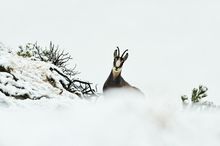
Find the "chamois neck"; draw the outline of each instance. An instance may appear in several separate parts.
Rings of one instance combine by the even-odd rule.
[[[115,79],[121,76],[121,71],[123,70],[120,69],[116,70],[115,67],[113,67],[111,72],[113,79]]]

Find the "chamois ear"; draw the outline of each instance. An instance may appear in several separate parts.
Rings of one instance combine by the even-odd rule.
[[[128,57],[128,53],[126,53],[126,54],[123,58],[124,61],[126,61]]]

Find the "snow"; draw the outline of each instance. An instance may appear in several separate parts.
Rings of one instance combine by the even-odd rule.
[[[54,66],[50,63],[43,62],[21,57],[14,52],[8,52],[6,48],[0,51],[1,56],[0,61],[0,65],[12,69],[10,73],[4,72],[0,72],[0,89],[12,95],[23,94],[27,93],[32,99],[21,100],[6,96],[0,92],[0,113],[1,117],[0,124],[0,146],[39,146],[37,145],[45,146],[51,145],[58,146],[62,145],[69,146],[75,145],[86,146],[101,146],[105,145],[110,146],[144,146],[148,145],[157,146],[167,146],[173,145],[177,146],[194,145],[204,146],[209,145],[218,146],[220,142],[220,131],[217,127],[220,121],[218,108],[204,108],[201,106],[183,106],[180,99],[174,100],[171,98],[154,98],[142,95],[126,90],[115,90],[101,96],[95,100],[82,99],[73,94],[69,93],[59,85],[60,76],[50,71],[49,68]],[[45,79],[50,76],[55,79],[57,87],[53,87]],[[31,100],[40,96],[44,97],[39,100]],[[12,74],[20,80],[14,80]],[[60,90],[64,91],[60,94]]]
[[[5,108],[1,108],[0,135],[0,139],[1,145],[6,146],[18,145],[19,146],[26,146],[30,145],[35,146],[40,145],[45,146],[52,145],[57,146],[62,145],[69,146],[73,145],[90,146],[99,146],[103,145],[112,146],[112,145],[117,146],[126,145],[130,146],[161,145],[167,146],[174,145],[178,146],[193,145],[198,145],[203,146],[210,145],[219,145],[220,130],[216,127],[220,121],[219,115],[219,111],[206,111],[184,110],[180,107],[166,101],[158,102],[152,99],[138,99],[135,97],[121,98],[116,94],[114,98],[97,100],[97,102],[77,101],[68,98],[50,99],[44,99],[37,101],[33,101],[29,100],[25,101],[17,101],[16,105]]]
[[[62,92],[62,96],[67,96],[70,98],[75,98],[76,96],[77,95],[70,94],[62,88],[62,85],[58,81],[63,79],[62,78],[49,70],[50,67],[57,68],[53,65],[45,62],[31,60],[30,58],[24,58],[19,56],[14,53],[9,53],[5,51],[1,51],[3,52],[0,52],[2,56],[0,59],[0,65],[4,67],[5,68],[9,68],[13,71],[10,72],[11,74],[5,72],[1,72],[0,87],[6,92],[11,94],[12,95],[21,95],[28,94],[31,99],[35,99],[44,96],[49,98],[58,97],[59,97],[61,92]],[[55,79],[56,83],[56,87],[54,87],[49,83],[48,78],[52,78]],[[19,81],[14,80],[13,77],[14,75],[18,80]]]
[[[6,45],[0,44],[0,63],[15,69],[13,73],[23,79],[16,84],[9,73],[0,73],[2,83],[11,82],[6,86],[0,86],[6,90],[15,93],[31,92],[32,97],[47,94],[51,99],[43,98],[39,100],[17,100],[7,97],[0,92],[0,146],[21,146],[40,145],[44,146],[53,145],[67,145],[98,146],[102,145],[151,146],[208,146],[219,146],[220,142],[219,117],[219,110],[215,108],[204,108],[200,106],[186,107],[181,104],[180,96],[185,94],[189,96],[193,88],[201,84],[209,87],[207,100],[220,106],[219,77],[220,71],[219,67],[220,29],[220,2],[216,0],[186,0],[182,1],[166,0],[114,0],[108,1],[92,0],[64,0],[60,1],[48,0],[22,0],[14,1],[8,0],[1,3],[0,8],[1,25],[0,30],[0,41]],[[48,72],[48,68],[52,65],[39,62],[34,62],[7,53],[16,50],[18,46],[30,42],[34,44],[37,40],[39,45],[48,46],[51,40],[73,56],[70,66],[77,64],[77,68],[81,73],[79,77],[98,84],[99,92],[109,74],[112,66],[114,48],[118,45],[122,50],[129,49],[129,57],[124,65],[122,75],[129,83],[141,89],[147,95],[146,99],[138,98],[134,95],[113,95],[108,98],[102,96],[96,102],[79,99],[72,95],[64,92],[63,95],[59,95],[59,89],[55,89],[43,81],[47,75],[59,79],[55,73]],[[26,90],[15,89],[13,85],[24,86]],[[32,87],[40,92],[31,91]]]
[[[51,145],[58,146],[62,145],[69,146],[75,145],[86,146],[100,146],[104,145],[111,146],[120,146],[124,145],[129,146],[144,146],[149,145],[158,146],[162,145],[166,146],[175,145],[175,146],[196,145],[205,146],[211,144],[215,146],[219,145],[220,131],[217,127],[220,120],[218,108],[204,108],[201,106],[183,106],[179,97],[178,101],[171,98],[154,98],[145,96],[125,90],[117,90],[111,91],[105,95],[100,96],[96,101],[92,100],[82,99],[65,91],[60,95],[60,89],[64,90],[59,83],[60,77],[48,69],[54,66],[50,63],[43,62],[21,57],[14,52],[8,52],[5,48],[0,50],[1,57],[0,62],[0,66],[8,67],[12,70],[10,73],[4,72],[0,72],[0,89],[13,95],[27,93],[33,99],[20,100],[9,97],[0,92],[0,113],[1,117],[0,124],[0,145],[3,146],[39,146],[37,145],[46,146]],[[47,75],[55,79],[57,87],[51,86],[46,80]],[[31,100],[40,96],[44,96],[39,100]],[[14,81],[12,74],[20,80]]]

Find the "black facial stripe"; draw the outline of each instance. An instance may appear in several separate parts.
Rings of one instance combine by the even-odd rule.
[[[114,67],[116,67],[116,63],[118,59],[119,61],[119,57],[118,57],[116,58],[115,58],[113,63]],[[124,62],[122,58],[120,56],[121,63],[119,67],[116,68],[121,68],[122,67]]]

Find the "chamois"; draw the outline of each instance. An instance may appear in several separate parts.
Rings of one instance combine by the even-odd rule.
[[[114,56],[113,67],[109,76],[105,82],[103,87],[103,91],[104,93],[110,89],[128,89],[132,91],[135,91],[139,93],[144,94],[137,88],[132,86],[127,82],[125,81],[121,75],[122,69],[122,67],[125,61],[127,60],[128,56],[128,49],[123,52],[121,56],[120,55],[120,50],[118,46],[117,48],[114,52]]]

